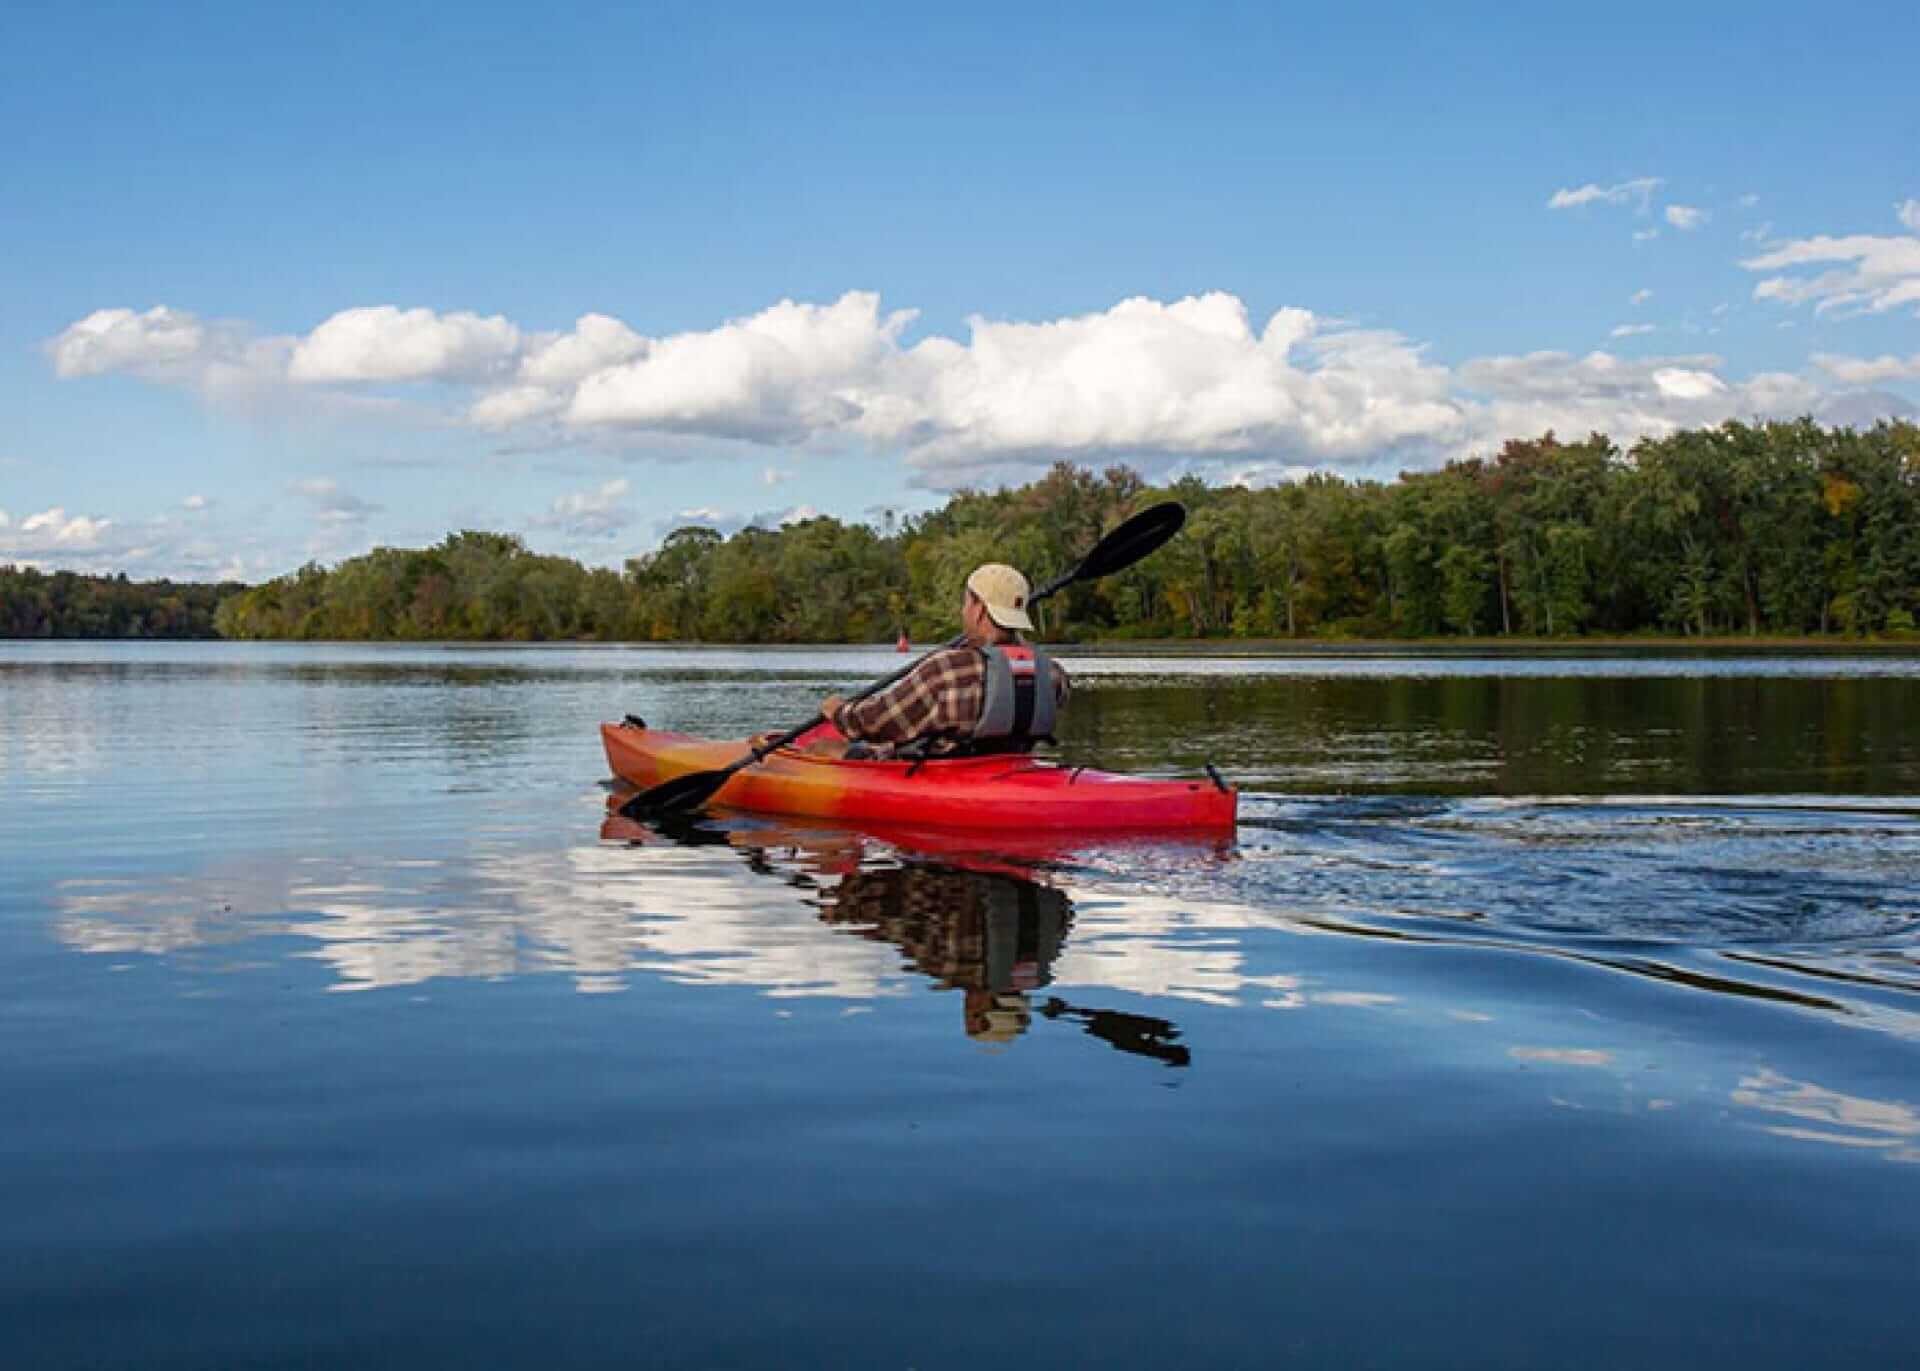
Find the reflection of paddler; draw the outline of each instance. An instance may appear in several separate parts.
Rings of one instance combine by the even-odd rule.
[[[1027,994],[1049,984],[1072,923],[1072,906],[1063,891],[1019,873],[1009,859],[974,853],[951,853],[933,861],[910,855],[904,842],[893,844],[904,864],[871,867],[866,839],[840,829],[756,821],[740,829],[691,820],[645,824],[612,813],[600,829],[603,839],[636,843],[662,838],[678,844],[732,846],[761,874],[806,873],[805,885],[820,882],[817,902],[823,921],[841,930],[898,946],[911,966],[947,988],[962,990],[964,1030],[977,1042],[1008,1042],[1026,1032],[1034,1014]],[[1037,1011],[1047,1019],[1067,1019],[1119,1050],[1183,1067],[1191,1060],[1178,1028],[1166,1020],[1112,1010],[1079,1008],[1051,995]],[[623,797],[609,797],[610,810]]]
[[[931,864],[851,871],[822,896],[822,918],[831,925],[859,927],[865,935],[899,945],[914,968],[950,988],[962,989],[964,1022],[969,1036],[986,1041],[1008,1041],[1023,1031],[1032,1018],[1026,992],[1048,984],[1071,921],[1069,902],[1059,890],[1007,875],[965,871]]]
[[[964,992],[965,1031],[970,1038],[983,1042],[1007,1042],[1025,1032],[1032,1019],[1031,1008],[1026,996],[1018,993],[998,994],[990,991],[970,989]]]

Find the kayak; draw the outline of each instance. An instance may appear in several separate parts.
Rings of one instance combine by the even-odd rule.
[[[824,724],[793,747],[780,749],[732,776],[711,798],[714,805],[756,812],[885,824],[996,831],[1230,832],[1236,820],[1237,791],[1214,779],[1156,779],[1046,762],[1020,754],[922,761],[854,760],[809,754],[799,749],[818,736],[839,736]],[[692,772],[719,770],[748,754],[748,740],[710,740],[625,722],[601,724],[602,739],[614,775],[643,790]]]
[[[1171,854],[1192,865],[1230,860],[1234,851],[1232,828],[1104,830],[1100,829],[994,830],[825,819],[807,816],[760,814],[714,807],[698,818],[646,822],[624,816],[619,807],[637,791],[622,785],[607,797],[607,813],[600,830],[601,839],[637,846],[728,846],[742,852],[777,852],[814,876],[841,876],[867,868],[877,845],[899,855],[969,872],[1041,881],[1047,867],[1096,852],[1117,855],[1137,850],[1164,862]]]

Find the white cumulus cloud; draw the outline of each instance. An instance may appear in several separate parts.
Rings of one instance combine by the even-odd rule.
[[[1124,301],[1105,312],[1040,323],[971,320],[969,343],[929,338],[909,353],[899,405],[870,429],[877,439],[906,443],[915,465],[951,467],[1028,461],[1041,454],[1078,455],[1141,452],[1207,457],[1276,449],[1327,460],[1379,454],[1380,450],[1443,437],[1460,426],[1461,412],[1449,397],[1446,369],[1424,361],[1421,348],[1395,333],[1329,326],[1304,309],[1281,309],[1257,332],[1236,296],[1215,293],[1168,303],[1142,298]]]
[[[359,384],[381,384],[380,404],[401,404],[384,390],[413,379],[469,424],[641,449],[667,435],[747,444],[763,462],[779,447],[897,455],[919,485],[938,489],[1027,476],[1059,459],[1131,463],[1153,476],[1336,469],[1370,475],[1428,466],[1527,433],[1604,431],[1623,441],[1689,424],[1814,411],[1830,394],[1804,376],[1729,377],[1720,359],[1527,353],[1438,365],[1418,340],[1287,307],[1256,321],[1240,298],[1222,291],[1165,301],[1141,296],[1079,315],[1031,320],[972,317],[961,335],[908,338],[914,311],[885,309],[874,292],[851,291],[828,303],[786,301],[708,329],[651,337],[606,314],[584,314],[567,330],[542,333],[496,317],[380,307],[340,311],[306,336],[255,337],[239,325],[202,326],[180,311],[104,311],[77,322],[49,347],[57,373],[82,376],[120,368],[171,384],[183,357],[203,378],[217,362],[271,376],[276,355],[282,391],[362,403]],[[1920,238],[1861,238],[1775,244],[1746,267],[1776,273],[1756,294],[1893,307],[1906,285],[1920,290]],[[624,491],[601,487],[560,497],[535,526],[604,532],[624,525]],[[319,478],[292,486],[326,528],[361,526],[378,507]],[[1652,323],[1624,322],[1612,331],[1616,339],[1656,332]],[[761,469],[768,487],[791,478],[783,461]],[[1846,270],[1806,275],[1805,268],[1839,261]]]
[[[829,306],[785,300],[749,318],[734,320],[712,330],[673,335],[649,344],[640,358],[594,372],[580,380],[566,414],[572,424],[695,433],[770,442],[796,442],[820,432],[856,429],[886,408],[889,397],[880,385],[882,369],[898,354],[898,338],[914,317],[913,310],[881,315],[878,294],[851,291]]]
[[[468,411],[469,421],[482,428],[501,429],[556,414],[566,404],[566,394],[541,386],[508,386],[487,392],[474,402]]]
[[[469,420],[484,428],[503,428],[562,412],[579,382],[612,366],[645,356],[652,344],[622,321],[603,314],[591,313],[580,317],[571,331],[560,333],[537,333],[527,337],[511,380],[481,395],[469,410]]]
[[[1910,198],[1896,205],[1896,216],[1901,224],[1915,233],[1920,233],[1920,199]]]
[[[1563,188],[1556,190],[1546,204],[1550,210],[1573,209],[1595,204],[1619,204],[1632,203],[1642,210],[1646,209],[1650,197],[1663,183],[1660,177],[1642,177],[1606,186],[1588,183],[1576,188]]]
[[[519,379],[525,384],[553,388],[574,385],[600,369],[644,355],[650,342],[621,321],[603,314],[591,313],[580,317],[571,332],[533,335],[518,368]]]
[[[46,544],[57,547],[62,546],[89,547],[97,543],[102,535],[111,525],[112,521],[107,519],[96,519],[81,515],[68,516],[63,507],[53,507],[34,515],[25,517],[20,523],[20,532],[24,535],[39,535]]]
[[[494,373],[515,356],[520,344],[520,331],[503,317],[457,312],[442,315],[426,308],[400,309],[390,305],[345,309],[327,319],[294,347],[287,372],[293,380],[311,382],[474,380]]]
[[[1666,222],[1684,232],[1694,231],[1703,226],[1710,217],[1709,212],[1703,209],[1676,204],[1672,204],[1665,207],[1664,214]]]
[[[112,559],[124,542],[113,519],[68,513],[64,507],[56,506],[14,520],[0,510],[0,566],[9,564],[30,568],[61,567],[87,571],[114,570]]]
[[[1678,400],[1696,400],[1713,398],[1725,394],[1729,387],[1710,371],[1668,366],[1654,372],[1652,378],[1661,395]]]
[[[96,310],[68,327],[48,345],[56,375],[62,378],[93,376],[119,371],[161,375],[196,360],[206,343],[206,329],[194,315],[158,305],[140,314],[125,308]]]

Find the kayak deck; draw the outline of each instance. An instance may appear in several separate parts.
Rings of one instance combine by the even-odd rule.
[[[1155,779],[1063,766],[1016,754],[919,762],[842,759],[782,748],[736,774],[712,797],[713,804],[757,812],[985,830],[1232,830],[1238,793],[1209,779]],[[747,740],[712,740],[626,723],[604,723],[600,729],[611,770],[623,781],[644,789],[692,772],[721,769],[748,754]]]

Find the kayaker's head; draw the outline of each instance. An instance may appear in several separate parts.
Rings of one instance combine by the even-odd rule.
[[[1033,625],[1026,609],[1031,590],[1029,582],[1018,570],[1004,564],[986,563],[975,569],[966,582],[963,622],[968,638],[976,642],[1014,641],[1019,631],[1032,629]]]

